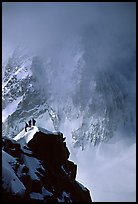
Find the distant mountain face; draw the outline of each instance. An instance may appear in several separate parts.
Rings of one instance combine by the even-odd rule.
[[[3,78],[3,85],[2,98],[3,120],[3,134],[7,136],[7,134],[11,137],[15,136],[17,132],[23,128],[24,126],[24,122],[28,120],[29,120],[30,116],[36,117],[37,118],[41,115],[45,113],[47,111],[54,124],[54,128],[57,129],[56,125],[59,125],[55,123],[58,123],[54,110],[49,106],[48,105],[46,101],[45,95],[42,94],[42,92],[41,88],[38,83],[37,78],[35,71],[33,72],[32,73],[34,67],[37,66],[40,68],[41,64],[39,64],[40,60],[36,57],[20,56],[20,53],[15,52],[12,57],[8,60],[6,67],[5,65],[5,70]],[[37,73],[39,74],[40,69]]]
[[[135,82],[135,67],[134,63],[130,63],[133,59],[132,55],[124,65],[123,60],[115,63],[113,69],[111,61],[106,68],[96,68],[91,65],[91,60],[94,54],[89,52],[87,43],[85,46],[85,50],[78,46],[75,52],[70,51],[67,56],[64,54],[66,50],[63,49],[62,53],[55,59],[37,56],[30,56],[17,49],[4,67],[2,99],[3,117],[3,135],[10,137],[14,137],[24,126],[24,122],[29,120],[32,117],[37,118],[37,122],[43,125],[43,127],[53,128],[53,130],[62,130],[63,124],[75,124],[70,130],[75,146],[80,146],[84,149],[86,142],[91,142],[95,145],[102,141],[104,142],[113,136],[114,132],[119,126],[128,128],[132,134],[135,133],[135,92],[134,88]],[[120,65],[126,67],[127,72],[125,69],[120,69]]]

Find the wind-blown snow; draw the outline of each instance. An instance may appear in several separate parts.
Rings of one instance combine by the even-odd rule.
[[[123,133],[127,135],[124,141],[124,136],[122,132],[116,132],[114,137],[110,139],[107,143],[102,143],[97,146],[93,146],[91,143],[85,146],[84,150],[73,148],[73,141],[70,137],[71,131],[74,127],[78,125],[78,121],[74,119],[74,122],[65,120],[67,121],[63,124],[61,128],[63,132],[66,137],[67,146],[71,152],[70,156],[70,160],[74,161],[77,165],[77,177],[76,179],[89,189],[92,198],[94,202],[127,202],[127,201],[131,202],[136,200],[136,145],[134,140],[133,143],[130,137],[129,139],[129,133]],[[65,126],[67,122],[68,126]]]
[[[2,122],[4,122],[7,118],[7,117],[13,113],[14,111],[15,113],[15,109],[16,110],[18,105],[22,100],[23,96],[19,97],[16,99],[16,100],[9,104],[8,105],[2,112]]]
[[[94,202],[135,202],[136,200],[136,145],[134,144],[129,146],[125,146],[121,140],[115,144],[105,144],[98,147],[94,149],[92,146],[88,147],[86,150],[78,152],[76,157],[77,159],[76,163],[78,164],[78,168],[77,179],[90,189]]]

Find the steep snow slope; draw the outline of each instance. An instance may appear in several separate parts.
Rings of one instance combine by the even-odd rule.
[[[4,122],[7,118],[7,117],[16,111],[18,105],[22,100],[23,97],[21,97],[23,96],[19,97],[11,103],[7,105],[7,106],[2,112],[2,122]]]

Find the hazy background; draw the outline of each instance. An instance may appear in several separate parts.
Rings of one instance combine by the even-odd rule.
[[[9,3],[3,3],[2,16],[2,37],[3,53],[3,57],[6,58],[8,51],[18,45],[22,44],[30,49],[39,49],[46,48],[45,52],[57,54],[58,49],[62,49],[67,40],[73,41],[75,37],[80,36],[85,38],[89,35],[91,35],[91,30],[94,30],[93,34],[95,38],[94,47],[98,42],[100,45],[102,55],[104,55],[111,50],[118,50],[120,54],[124,55],[129,51],[123,48],[135,48],[135,33],[136,29],[135,14],[136,16],[135,7],[135,3],[113,3],[115,2],[107,3],[89,3],[91,2],[83,3],[85,2],[77,3],[58,3],[60,2],[46,3],[47,2],[41,3],[35,2],[21,3],[17,2],[13,3],[7,2]],[[119,49],[115,49],[118,47]]]
[[[54,103],[52,105],[60,107],[59,103],[64,103],[70,95],[76,107],[81,106],[81,110],[85,112],[88,102],[91,98],[95,100],[96,106],[95,110],[100,116],[103,107],[98,107],[98,103],[101,106],[99,93],[105,95],[108,103],[108,107],[114,109],[113,103],[115,94],[111,88],[117,85],[127,99],[122,104],[122,110],[131,114],[134,122],[135,120],[135,80],[136,66],[135,62],[136,54],[136,3],[119,3],[61,3],[9,3],[3,3],[2,16],[2,59],[4,64],[17,46],[22,47],[25,51],[32,55],[38,55],[47,60],[52,60],[52,64],[50,72],[52,77],[50,86]],[[71,158],[78,164],[78,179],[89,188],[93,197],[94,201],[135,201],[136,197],[136,190],[135,181],[136,177],[135,150],[135,121],[131,127],[129,125],[116,131],[113,138],[107,143],[94,147],[89,144],[83,152],[81,149],[74,149],[72,145],[71,132],[73,128],[78,125],[79,121],[65,121],[61,126],[61,130],[67,137],[67,144],[71,152]],[[38,79],[40,86],[47,87],[45,78],[47,73],[44,66],[41,66],[42,75],[38,75]],[[113,116],[116,121],[121,117],[119,112],[114,112]],[[99,86],[98,93],[95,92],[93,79]],[[106,84],[104,80],[107,75],[112,76],[111,80]],[[33,71],[37,74],[37,69]]]

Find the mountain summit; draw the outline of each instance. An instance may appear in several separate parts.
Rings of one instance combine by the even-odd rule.
[[[70,152],[66,146],[65,138],[61,132],[51,132],[43,128],[35,126],[27,127],[27,132],[23,129],[17,136],[12,139],[7,138],[3,138],[2,153],[2,179],[3,201],[12,201],[16,202],[27,201],[57,202],[92,202],[89,190],[77,181],[76,180],[77,165],[72,162],[68,160]]]

